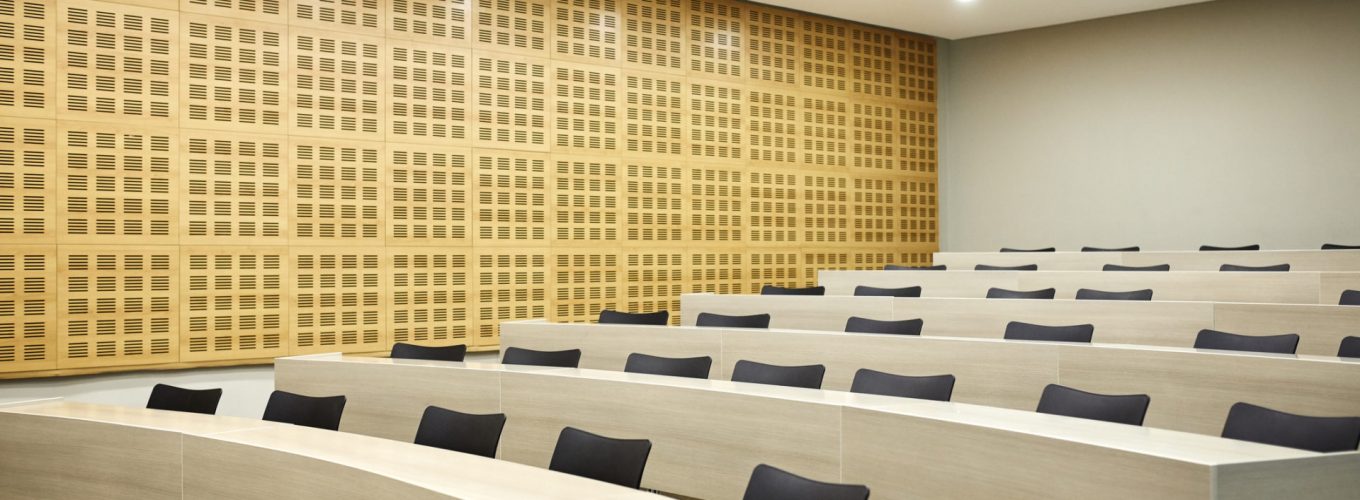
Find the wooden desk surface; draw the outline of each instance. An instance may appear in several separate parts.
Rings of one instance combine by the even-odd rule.
[[[1360,334],[1360,307],[1310,304],[1272,304],[1156,301],[996,300],[963,298],[808,297],[796,296],[722,295],[697,293],[681,295],[681,325],[693,326],[699,311],[733,315],[771,314],[771,328],[842,331],[850,315],[883,320],[924,319],[923,336],[1002,338],[1007,322],[1018,321],[1047,325],[1094,324],[1096,342],[1105,343],[1190,347],[1201,328],[1245,334],[1299,333],[1298,354],[1334,356],[1343,337]]]
[[[1106,393],[1146,393],[1152,396],[1147,425],[1217,436],[1231,403],[1245,401],[1294,413],[1336,416],[1360,415],[1360,361],[1334,357],[1281,355],[1114,344],[1075,344],[972,338],[924,337],[785,330],[769,330],[674,327],[642,329],[623,325],[583,325],[527,321],[502,323],[502,346],[536,349],[579,348],[590,355],[583,368],[618,369],[631,351],[678,358],[669,336],[718,335],[719,349],[701,354],[686,350],[683,355],[708,355],[715,359],[714,377],[727,380],[736,362],[743,359],[782,365],[825,364],[824,389],[848,390],[856,370],[866,368],[906,375],[954,374],[956,378],[954,401],[1032,411],[1046,383],[1059,383],[1090,391]],[[593,337],[590,331],[610,333]]]
[[[1037,264],[1040,270],[1100,270],[1106,264],[1133,266],[1170,264],[1172,271],[1217,271],[1222,264],[1261,266],[1289,263],[1292,271],[1334,271],[1345,272],[1360,271],[1360,250],[1265,250],[1261,251],[1219,251],[1209,252],[1187,251],[1107,252],[1078,252],[1074,251],[1031,253],[973,252],[935,252],[932,263],[947,265],[950,269],[967,270],[979,264],[1006,266]]]
[[[887,288],[922,286],[922,297],[984,298],[991,287],[1013,290],[1029,290],[1055,288],[1059,299],[1072,299],[1080,288],[1113,291],[1153,289],[1155,301],[1192,301],[1303,304],[1337,304],[1343,290],[1360,288],[1360,272],[1207,272],[1197,271],[1175,272],[1030,271],[868,271],[820,270],[818,283],[826,287],[828,295],[853,295],[854,286],[863,285]]]
[[[297,498],[446,498],[479,499],[532,498],[555,499],[600,498],[604,499],[659,498],[647,493],[533,467],[385,439],[249,419],[56,401],[0,406],[0,478],[8,498],[233,498],[256,499]]]
[[[869,484],[874,498],[968,498],[1010,490],[1010,498],[1145,498],[1149,492],[1168,498],[1213,498],[1211,491],[1239,491],[1233,498],[1254,498],[1249,487],[1262,480],[1323,498],[1347,498],[1360,484],[1360,478],[1343,469],[1360,466],[1360,452],[1326,456],[1310,452],[1178,432],[1036,414],[1032,412],[826,391],[583,369],[552,369],[537,371],[499,371],[502,410],[509,420],[501,443],[505,459],[535,465],[545,465],[560,428],[568,425],[616,437],[651,439],[654,447],[644,477],[644,487],[700,498],[737,498],[756,463],[769,463],[818,480]],[[279,384],[292,384],[294,378],[336,380],[332,391],[344,391],[347,381],[329,378],[344,367],[379,370],[365,372],[369,385],[388,388],[387,366],[346,357],[332,359],[280,358],[279,365],[295,365],[279,374]],[[428,379],[480,379],[486,365],[433,362],[419,366]],[[1292,477],[1316,462],[1341,460],[1300,483]],[[1037,487],[1025,482],[1035,472],[1080,470],[1085,474],[1048,474]],[[1247,474],[1218,474],[1238,465],[1254,467]],[[442,396],[433,390],[409,396],[428,400]]]

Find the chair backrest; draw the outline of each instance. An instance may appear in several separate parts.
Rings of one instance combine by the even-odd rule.
[[[735,316],[700,312],[696,320],[696,326],[703,327],[751,328],[769,328],[770,314],[761,314],[742,316]]]
[[[1360,250],[1360,245],[1349,245],[1328,243],[1322,245],[1321,250]]]
[[[601,311],[598,320],[598,324],[620,324],[643,325],[664,326],[668,324],[670,319],[669,312],[664,310],[646,313],[634,313],[622,312],[606,309]]]
[[[1249,245],[1234,247],[1224,247],[1208,245],[1201,245],[1199,248],[1200,251],[1253,251],[1260,250],[1260,244]]]
[[[1081,249],[1082,252],[1139,252],[1141,247],[1136,246],[1117,248],[1108,248],[1084,246]]]
[[[1054,299],[1056,295],[1056,288],[1051,288],[1029,291],[1008,290],[994,287],[989,289],[986,295],[987,299]]]
[[[786,366],[774,365],[744,360],[739,360],[735,365],[731,375],[731,381],[816,389],[820,389],[825,371],[825,365]]]
[[[1000,250],[1001,253],[1037,253],[1056,252],[1056,248],[1052,247],[1031,249],[1020,249],[1003,247]]]
[[[1138,301],[1151,301],[1153,297],[1153,290],[1151,289],[1117,292],[1080,288],[1076,294],[1076,300],[1115,300]]]
[[[571,368],[578,368],[582,350],[575,349],[556,351],[542,351],[513,347],[504,348],[501,364],[530,365]]]
[[[271,393],[264,411],[263,420],[331,430],[338,430],[346,400],[345,396],[314,397],[276,390]]]
[[[1105,264],[1102,268],[1103,271],[1136,271],[1153,272],[1170,271],[1171,267],[1170,264],[1165,264],[1145,266],[1127,266],[1112,264]]]
[[[847,321],[844,331],[850,333],[893,334],[902,335],[920,335],[923,327],[923,319],[891,320],[877,320],[852,316]]]
[[[760,295],[790,295],[813,296],[821,296],[825,295],[825,286],[817,286],[802,288],[789,288],[770,285],[765,285],[761,288]]]
[[[709,377],[712,363],[712,358],[708,356],[685,358],[677,358],[661,357],[638,353],[631,353],[627,358],[624,371],[628,372],[705,379]]]
[[[464,360],[466,354],[467,346],[463,344],[444,346],[423,346],[399,342],[394,344],[390,354],[390,358],[434,360],[460,362]]]
[[[1348,306],[1360,306],[1360,290],[1344,290],[1341,295],[1338,304]]]
[[[1360,358],[1360,336],[1348,336],[1342,339],[1338,352],[1338,357]]]
[[[1038,265],[1036,264],[1021,265],[1015,266],[998,266],[982,264],[977,264],[974,268],[975,271],[1038,271]]]
[[[1036,411],[1042,413],[1142,426],[1150,400],[1147,394],[1123,395],[1108,395],[1092,393],[1056,384],[1049,384],[1044,389]]]
[[[947,270],[947,265],[919,266],[906,266],[900,265],[888,264],[884,266],[884,270],[904,270],[909,271],[932,270],[938,270],[940,271]]]
[[[1094,325],[1090,324],[1063,326],[1048,326],[1015,321],[1007,323],[1004,335],[1004,339],[1021,340],[1090,343],[1093,337]]]
[[[158,383],[153,388],[145,408],[205,414],[215,414],[223,391],[219,388],[196,390],[177,387]]]
[[[861,285],[855,287],[853,296],[882,296],[895,297],[916,298],[921,296],[922,287],[918,286],[905,287],[901,288],[880,288]]]
[[[742,500],[868,500],[870,493],[869,487],[862,485],[827,483],[805,478],[765,464],[760,464],[753,470]]]
[[[849,392],[941,401],[950,401],[956,378],[952,375],[916,376],[899,375],[868,369],[858,369],[854,377]]]
[[[1222,437],[1321,452],[1353,451],[1360,447],[1360,417],[1316,417],[1291,414],[1239,401],[1231,407],[1225,422]]]
[[[560,434],[551,458],[549,470],[575,475],[631,488],[639,488],[648,457],[652,446],[650,441],[645,439],[619,439],[602,436],[571,427],[565,427]]]
[[[1193,348],[1288,354],[1295,354],[1299,338],[1297,334],[1268,335],[1264,336],[1243,335],[1206,329],[1198,331]]]
[[[414,441],[415,444],[428,446],[491,458],[495,458],[498,445],[506,419],[505,414],[472,414],[459,412],[435,406],[428,406],[423,413]]]
[[[1286,272],[1290,270],[1290,264],[1285,264],[1258,266],[1250,266],[1227,264],[1222,264],[1218,270],[1222,272]]]

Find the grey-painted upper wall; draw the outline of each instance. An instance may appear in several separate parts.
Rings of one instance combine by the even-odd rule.
[[[1192,249],[1203,243],[1227,245],[1260,243],[1267,248],[1315,248],[1325,242],[1360,244],[1360,0],[1221,0],[1214,2],[1072,24],[950,42],[941,55],[941,244],[947,251],[992,251],[1002,246],[1074,249],[1083,245],[1112,246],[1141,245],[1146,249]]]

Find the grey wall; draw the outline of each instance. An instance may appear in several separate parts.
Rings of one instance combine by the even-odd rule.
[[[1360,0],[1221,0],[1189,6],[951,42],[941,56],[941,245],[948,251],[992,251],[1002,246],[1075,248],[1085,245],[1141,245],[1146,249],[1190,249],[1202,244],[1262,243],[1265,248],[1314,248],[1325,242],[1360,244]]]

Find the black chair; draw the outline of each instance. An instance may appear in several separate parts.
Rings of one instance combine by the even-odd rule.
[[[1201,349],[1209,349],[1287,354],[1295,354],[1300,335],[1292,334],[1257,336],[1236,334],[1205,329],[1199,331],[1193,347]]]
[[[1360,336],[1346,336],[1341,342],[1338,352],[1338,357],[1360,358]]]
[[[940,401],[950,401],[955,380],[954,375],[918,376],[904,376],[867,369],[858,369],[854,377],[850,392]]]
[[[1239,401],[1231,407],[1221,437],[1326,453],[1331,452],[1352,451],[1360,447],[1360,417],[1316,417],[1291,414]]]
[[[947,265],[919,266],[906,266],[889,264],[884,266],[884,270],[903,270],[910,271],[933,270],[938,270],[940,271],[947,270]]]
[[[1029,291],[1019,291],[1002,289],[993,287],[988,290],[985,298],[992,299],[1054,299],[1056,295],[1056,289],[1052,288]]]
[[[629,313],[605,309],[601,311],[598,319],[598,323],[603,324],[620,324],[643,325],[666,326],[669,322],[669,312],[665,310],[647,313]]]
[[[1103,271],[1134,271],[1153,272],[1170,271],[1171,266],[1167,264],[1144,266],[1127,266],[1112,264],[1105,264],[1102,268]]]
[[[578,368],[581,354],[581,349],[574,349],[558,351],[540,351],[514,347],[507,347],[503,352],[501,363],[515,365],[531,365],[568,368]]]
[[[661,357],[631,352],[626,361],[624,372],[661,375],[705,379],[709,377],[712,362],[712,358],[707,356],[687,358],[675,358]]]
[[[1065,342],[1090,343],[1093,336],[1094,328],[1093,324],[1087,324],[1064,326],[1047,326],[1015,321],[1007,323],[1004,335],[1004,339],[1019,340]]]
[[[1041,413],[1141,426],[1151,399],[1147,394],[1125,395],[1106,395],[1087,392],[1055,384],[1049,384],[1044,389],[1036,411]]]
[[[495,458],[498,445],[506,419],[505,414],[469,414],[429,405],[423,413],[414,441],[415,444],[428,446],[491,458]]]
[[[1076,294],[1075,300],[1114,300],[1137,301],[1151,301],[1153,297],[1153,289],[1147,289],[1121,292],[1101,291],[1099,290],[1080,288]]]
[[[1107,248],[1083,246],[1081,249],[1082,252],[1139,252],[1141,247],[1136,246],[1117,248]]]
[[[774,365],[744,360],[739,360],[735,365],[731,375],[731,381],[816,389],[820,389],[825,371],[825,365],[787,366]]]
[[[847,321],[844,331],[848,333],[862,333],[908,335],[920,335],[923,327],[923,319],[893,320],[877,320],[852,316]]]
[[[264,411],[263,420],[331,430],[338,430],[346,400],[345,396],[314,397],[276,390],[271,393]]]
[[[390,354],[390,358],[407,359],[434,360],[460,362],[464,360],[466,354],[467,346],[463,344],[444,346],[423,346],[398,342],[394,344]]]
[[[631,488],[639,488],[652,443],[645,439],[618,439],[601,436],[571,427],[565,427],[560,434],[550,461],[549,470],[565,473]]]
[[[1004,247],[1000,249],[1000,253],[1039,253],[1056,252],[1056,248],[1052,247],[1031,249],[1024,249],[1008,248]]]
[[[760,295],[790,295],[813,296],[821,296],[825,295],[825,286],[818,286],[802,288],[788,288],[771,285],[765,285],[761,288]]]
[[[829,483],[811,480],[765,464],[760,464],[754,469],[742,500],[868,500],[870,493],[869,487],[862,485]]]
[[[922,288],[919,286],[915,286],[900,288],[880,288],[860,285],[855,287],[853,296],[879,296],[896,297],[917,298],[921,296]]]
[[[196,390],[177,387],[158,383],[153,388],[145,408],[154,409],[214,415],[223,392],[220,388]]]
[[[1248,266],[1228,264],[1221,264],[1219,271],[1224,272],[1286,272],[1290,270],[1290,264],[1285,264],[1261,266]]]
[[[1038,271],[1038,265],[1034,264],[1014,266],[998,266],[979,264],[974,267],[975,271]]]
[[[1338,305],[1351,306],[1360,306],[1360,290],[1346,290],[1342,292]]]
[[[1327,243],[1327,244],[1322,245],[1321,250],[1360,250],[1360,245],[1348,245]]]
[[[733,316],[700,312],[696,320],[696,326],[701,327],[751,328],[756,328],[761,329],[769,327],[770,318],[770,314],[761,314],[742,316]]]
[[[1203,245],[1199,247],[1199,251],[1255,251],[1260,250],[1260,244],[1251,244],[1253,245],[1248,245],[1236,247],[1223,247],[1208,245]]]

